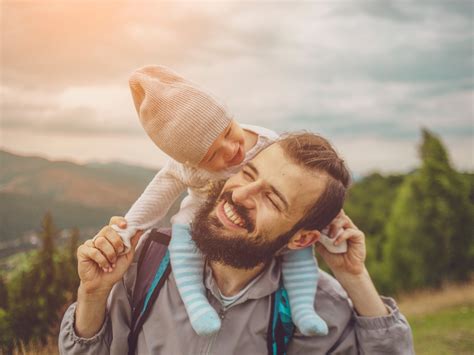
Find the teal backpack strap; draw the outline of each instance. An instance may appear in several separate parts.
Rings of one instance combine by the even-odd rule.
[[[170,230],[153,230],[148,238],[145,242],[138,260],[136,280],[131,302],[132,311],[132,315],[130,331],[128,338],[128,354],[131,355],[135,354],[139,334],[152,308],[153,303],[156,301],[160,291],[169,275],[171,271],[169,256],[168,246],[170,238]]]
[[[289,300],[287,292],[283,286],[281,285],[277,291],[272,294],[272,310],[267,333],[267,345],[268,355],[286,355],[288,345],[294,333],[294,325],[291,318],[291,312]]]

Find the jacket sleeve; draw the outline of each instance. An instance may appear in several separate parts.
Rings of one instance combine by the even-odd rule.
[[[354,313],[355,323],[355,329],[358,343],[359,353],[364,354],[396,354],[405,355],[414,354],[413,341],[411,329],[405,317],[401,314],[395,301],[391,298],[381,296],[382,300],[389,311],[389,315],[378,317],[360,317]]]
[[[320,270],[321,277],[319,281],[315,304],[316,312],[328,323],[329,333],[325,336],[305,337],[296,330],[288,349],[288,354],[369,354],[396,354],[405,355],[414,354],[411,330],[405,318],[400,312],[393,298],[380,297],[389,311],[388,315],[380,317],[362,317],[357,315],[352,306],[347,294],[340,284],[332,277]]]
[[[140,253],[140,248],[139,246],[135,254],[135,259],[122,279],[115,284],[108,298],[105,319],[102,327],[97,334],[90,338],[82,338],[77,335],[74,328],[76,303],[72,304],[67,310],[64,315],[61,323],[58,344],[60,354],[68,355],[79,354],[126,354],[128,351],[128,335],[130,331],[131,317],[131,294],[136,277],[137,260]],[[140,245],[145,244],[141,241]]]
[[[62,320],[60,330],[58,342],[59,353],[64,355],[83,354],[110,354],[110,344],[111,340],[110,321],[107,314],[103,326],[97,334],[90,338],[82,338],[77,335],[74,328],[76,304],[74,302],[67,310]]]

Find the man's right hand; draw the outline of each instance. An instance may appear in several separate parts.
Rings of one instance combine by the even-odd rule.
[[[103,227],[95,237],[84,242],[77,250],[78,264],[78,272],[81,282],[81,288],[88,294],[102,293],[108,294],[115,283],[121,279],[127,270],[133,260],[135,248],[143,232],[139,231],[131,240],[132,247],[129,253],[118,256],[124,247],[123,243],[120,237],[117,233],[111,226],[113,224],[117,225],[121,228],[126,228],[126,220],[122,217],[112,217],[108,226]]]

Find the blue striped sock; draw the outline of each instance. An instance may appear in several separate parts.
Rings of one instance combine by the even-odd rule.
[[[284,254],[282,264],[283,282],[288,294],[291,308],[292,319],[297,328],[306,336],[319,335],[326,335],[328,332],[328,328],[324,320],[315,312],[314,303],[316,294],[317,284],[319,274],[318,269],[317,262],[313,255],[312,248],[308,247],[303,249],[288,252]]]
[[[190,229],[189,225],[174,224],[172,227],[172,236],[169,247],[171,264],[177,287],[186,309],[192,326],[198,335],[205,336],[216,333],[220,328],[221,322],[217,313],[207,300],[205,288],[203,284],[203,270],[204,264],[202,256],[196,250],[195,245],[191,238]]]

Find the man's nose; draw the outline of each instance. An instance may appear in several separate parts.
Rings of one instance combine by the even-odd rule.
[[[249,209],[255,208],[255,198],[262,189],[262,184],[256,181],[242,186],[240,186],[234,189],[232,193],[232,198],[233,202],[240,204],[245,207]]]

